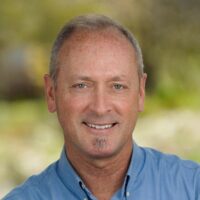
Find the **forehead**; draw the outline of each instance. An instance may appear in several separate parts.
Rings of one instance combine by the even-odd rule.
[[[93,31],[84,30],[76,32],[66,41],[65,41],[60,50],[58,56],[58,67],[60,68],[67,69],[69,73],[69,71],[76,71],[84,67],[84,70],[92,70],[96,67],[101,67],[102,70],[107,71],[112,71],[116,68],[127,71],[126,66],[130,68],[130,64],[134,70],[137,68],[136,64],[135,51],[132,45],[119,31],[112,28],[108,28],[101,30],[91,30]]]
[[[112,46],[118,47],[122,50],[129,50],[133,55],[134,58],[135,56],[135,50],[134,48],[128,39],[120,32],[115,28],[111,27],[107,27],[109,28],[90,30],[84,29],[79,29],[74,31],[69,38],[66,39],[61,46],[59,51],[58,54],[58,58],[62,53],[63,55],[64,52],[65,56],[73,51],[78,49],[80,50],[84,48],[84,49],[97,46],[97,44],[101,46],[105,45],[105,43],[110,44],[112,43]]]

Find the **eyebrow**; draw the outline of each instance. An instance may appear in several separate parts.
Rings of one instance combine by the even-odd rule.
[[[127,76],[125,75],[119,75],[121,76],[116,75],[118,76],[114,76],[110,78],[109,77],[109,81],[122,81],[127,80]],[[82,75],[78,76],[80,75],[76,76],[77,75],[73,76],[72,75],[72,79],[75,79],[89,81],[93,81],[92,77]]]
[[[70,78],[74,79],[83,80],[89,81],[93,81],[92,80],[90,77],[81,75],[82,76],[77,75],[79,76],[75,75]]]
[[[127,76],[123,75],[119,76],[115,76],[111,78],[111,81],[122,81],[127,80]]]

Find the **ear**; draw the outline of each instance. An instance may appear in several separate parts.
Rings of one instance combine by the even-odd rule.
[[[44,75],[45,90],[45,94],[48,107],[49,112],[53,112],[52,113],[56,111],[56,107],[55,94],[55,89],[54,82],[51,77],[47,74]]]
[[[145,93],[145,87],[146,83],[147,75],[146,73],[142,73],[144,74],[138,79],[140,79],[140,83],[139,88],[140,86],[139,91],[139,100],[138,111],[141,112],[144,110]]]

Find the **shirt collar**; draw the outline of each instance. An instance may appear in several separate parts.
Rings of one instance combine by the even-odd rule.
[[[133,146],[133,152],[131,158],[131,159],[127,173],[124,185],[125,185],[123,193],[125,196],[129,196],[131,192],[132,191],[138,176],[139,176],[142,171],[142,170],[144,166],[145,160],[145,156],[144,152],[141,147],[139,147],[134,141]]]
[[[137,179],[137,177],[140,173],[141,172],[144,165],[145,157],[143,150],[134,142],[133,143],[133,148],[130,162],[123,185],[121,189],[117,191],[115,195],[118,196],[118,199],[122,199],[124,197],[128,197],[133,190],[133,187]]]
[[[137,175],[139,175],[140,172],[143,167],[144,163],[144,159],[145,159],[144,153],[141,147],[139,147],[134,141],[133,146],[133,151],[131,159],[127,173],[127,175],[134,179],[135,177],[136,179]]]
[[[80,195],[84,197],[87,192],[87,195],[91,195],[90,191],[85,187],[83,182],[72,167],[67,158],[67,156],[65,152],[65,148],[63,148],[60,159],[59,159],[57,171],[60,178],[66,187],[70,189],[71,191],[76,193],[80,198]],[[120,191],[121,195],[128,195],[130,192],[135,180],[140,173],[143,167],[145,158],[144,153],[140,147],[134,142],[133,145],[133,151],[130,162],[128,170],[125,178],[124,183]],[[117,193],[119,194],[119,190]]]
[[[85,193],[83,189],[81,188],[82,184],[81,186],[82,181],[73,168],[69,162],[69,161],[65,152],[65,148],[63,148],[60,158],[58,162],[57,172],[59,177],[65,186],[66,187],[71,191],[77,195],[79,197],[85,197]]]

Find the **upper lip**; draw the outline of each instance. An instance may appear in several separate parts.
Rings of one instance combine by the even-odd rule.
[[[89,124],[102,126],[105,125],[117,124],[117,122],[103,122],[105,123],[99,122],[93,122],[83,121],[83,123]]]

